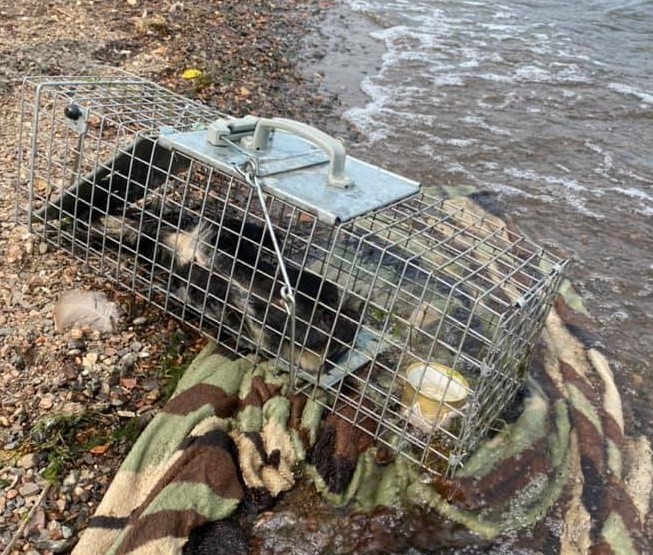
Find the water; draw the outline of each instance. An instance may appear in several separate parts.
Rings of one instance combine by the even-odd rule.
[[[349,0],[350,7],[376,22],[372,37],[381,48],[378,60],[363,48],[336,49],[338,72],[330,83],[328,70],[324,86],[343,94],[347,105],[343,117],[364,133],[362,143],[353,147],[356,154],[426,184],[472,185],[495,194],[523,232],[540,243],[561,250],[573,259],[570,275],[594,319],[618,379],[630,424],[639,434],[653,427],[651,403],[653,383],[653,60],[653,2],[649,0],[598,0],[489,2],[418,0]],[[366,95],[363,99],[345,94],[352,84],[341,78],[347,66],[371,68],[359,84]],[[356,28],[348,29],[349,36],[357,46]]]

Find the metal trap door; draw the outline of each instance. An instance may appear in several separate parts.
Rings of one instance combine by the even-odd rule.
[[[30,227],[63,218],[73,218],[82,204],[86,202],[88,212],[91,197],[96,194],[119,203],[120,191],[104,191],[94,185],[114,174],[124,181],[132,180],[134,187],[126,193],[133,199],[143,192],[138,189],[148,182],[162,182],[170,167],[162,148],[152,147],[160,131],[173,125],[179,131],[187,131],[198,126],[204,126],[223,115],[146,80],[112,71],[105,76],[89,77],[62,77],[46,76],[26,77],[23,82],[20,108],[17,189],[17,218]],[[76,194],[83,200],[73,208]]]

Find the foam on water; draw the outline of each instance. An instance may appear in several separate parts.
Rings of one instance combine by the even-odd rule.
[[[460,155],[460,149],[470,149],[477,153],[497,151],[506,170],[503,174],[516,180],[509,187],[529,187],[528,182],[549,186],[555,182],[575,194],[560,197],[568,206],[593,219],[604,217],[599,207],[587,208],[586,197],[599,197],[607,185],[590,179],[585,171],[580,177],[531,179],[532,173],[516,171],[519,162],[506,148],[512,141],[519,152],[524,151],[524,117],[545,119],[556,122],[575,117],[575,107],[586,103],[586,90],[599,86],[597,79],[610,64],[610,59],[600,59],[592,48],[578,42],[561,21],[543,19],[539,21],[528,11],[529,5],[468,2],[349,0],[355,10],[373,14],[385,27],[372,34],[386,46],[380,70],[363,81],[362,88],[371,99],[367,104],[349,109],[343,116],[362,131],[370,144],[397,142],[420,158],[431,151],[413,143],[416,137],[441,135],[441,145],[455,150],[439,150],[439,155],[452,160]],[[601,155],[601,161],[592,170],[593,174],[613,180],[618,172],[619,159],[609,148],[597,153],[598,141],[586,140],[584,148]],[[653,95],[644,88],[609,79],[606,89],[620,96],[639,100],[644,107],[653,104]],[[468,173],[477,183],[483,179],[467,166]],[[540,144],[525,145],[537,153]],[[648,199],[642,198],[643,209],[649,210]],[[444,167],[459,168],[452,162]],[[409,124],[411,133],[405,133]]]
[[[462,118],[462,120],[465,123],[471,124],[480,128],[486,130],[495,135],[507,136],[511,136],[511,131],[507,129],[502,128],[488,124],[483,118],[477,115],[468,115]]]
[[[518,168],[504,168],[504,174],[518,179],[522,181],[529,181],[542,184],[537,189],[538,193],[531,195],[530,198],[538,198],[548,203],[552,203],[557,199],[565,199],[568,205],[574,208],[578,213],[594,220],[604,220],[606,216],[591,209],[587,206],[587,196],[582,193],[588,192],[587,188],[573,179],[559,177],[552,175],[541,175],[531,170],[525,170]],[[602,191],[591,190],[590,193],[594,196],[602,196]],[[566,168],[562,167],[563,171],[568,171]]]
[[[630,95],[639,98],[643,103],[653,105],[653,94],[640,90],[637,88],[626,84],[618,83],[609,83],[608,86],[609,89],[625,95]]]

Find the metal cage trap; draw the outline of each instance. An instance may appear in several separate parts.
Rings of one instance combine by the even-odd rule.
[[[527,371],[529,357],[559,285],[565,262],[499,225],[461,206],[427,195],[417,183],[347,156],[342,143],[310,127],[290,120],[249,117],[235,120],[142,79],[121,76],[114,78],[28,78],[24,80],[21,110],[18,173],[18,217],[49,243],[67,251],[98,272],[216,340],[234,353],[257,353],[290,370],[291,385],[364,430],[378,442],[437,474],[452,474],[477,445],[514,396]]]

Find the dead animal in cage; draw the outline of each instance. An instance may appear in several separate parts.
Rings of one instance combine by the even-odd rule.
[[[266,256],[265,251],[273,255],[273,245],[264,227],[232,218],[223,218],[219,225],[205,215],[203,219],[152,203],[139,207],[131,207],[118,217],[109,215],[91,219],[91,236],[115,248],[131,249],[147,262],[162,268],[171,276],[170,293],[198,317],[202,314],[217,325],[224,319],[236,326],[241,319],[244,323],[243,339],[253,348],[259,343],[266,351],[279,352],[287,359],[290,338],[286,329],[287,316],[282,291],[282,283],[275,279],[277,272],[274,256]],[[358,317],[356,310],[344,301],[342,311],[338,312],[341,298],[337,286],[306,269],[302,271],[290,267],[286,270],[294,296],[295,335],[305,347],[296,361],[300,368],[315,373],[326,363],[336,359],[354,339]]]
[[[118,285],[136,293],[238,355],[251,352],[270,359],[290,373],[290,385],[370,434],[374,440],[434,473],[451,474],[460,466],[514,397],[526,375],[532,351],[558,286],[566,263],[489,218],[477,216],[469,206],[432,197],[415,182],[346,155],[343,144],[306,124],[278,118],[231,118],[143,80],[123,75],[91,78],[28,78],[23,83],[18,171],[18,216],[47,242],[71,253]]]

